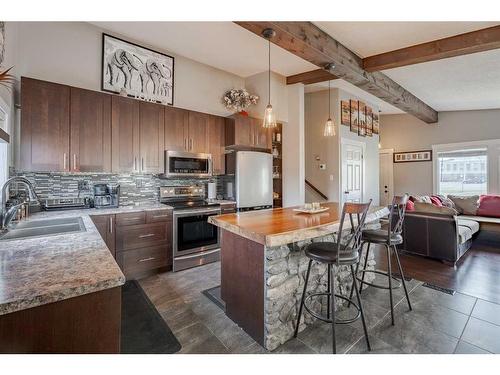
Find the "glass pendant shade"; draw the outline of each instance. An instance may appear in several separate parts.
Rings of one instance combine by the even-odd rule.
[[[277,125],[275,115],[271,104],[267,104],[265,111],[263,124],[263,128],[273,128],[277,127]]]
[[[330,118],[329,117],[327,121],[325,124],[324,132],[324,136],[335,136],[336,134],[335,129],[335,125],[332,119]]]

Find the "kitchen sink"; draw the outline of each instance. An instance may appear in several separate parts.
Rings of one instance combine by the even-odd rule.
[[[81,217],[70,217],[68,218],[62,218],[38,220],[22,222],[12,225],[8,230],[0,235],[0,241],[13,240],[27,238],[51,236],[52,235],[64,234],[82,232],[87,231]]]

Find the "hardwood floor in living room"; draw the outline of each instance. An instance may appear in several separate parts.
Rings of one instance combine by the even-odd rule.
[[[458,292],[496,303],[500,303],[500,242],[491,242],[475,241],[469,251],[460,260],[455,267],[451,267],[437,260],[406,254],[401,254],[400,257],[405,276],[413,278],[444,288],[452,289]],[[385,250],[377,247],[374,251],[377,263],[377,268],[387,271],[387,256]],[[396,260],[392,259],[394,265]]]

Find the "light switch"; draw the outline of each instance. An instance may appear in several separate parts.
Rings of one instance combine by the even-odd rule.
[[[330,181],[334,181],[334,176],[332,173],[330,176]]]

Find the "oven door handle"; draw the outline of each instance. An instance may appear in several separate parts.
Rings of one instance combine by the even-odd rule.
[[[214,210],[197,210],[181,211],[175,212],[174,210],[173,216],[175,217],[179,217],[192,215],[197,214],[220,214],[222,210],[218,209]]]

